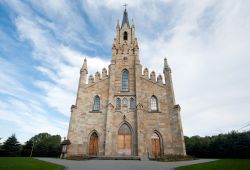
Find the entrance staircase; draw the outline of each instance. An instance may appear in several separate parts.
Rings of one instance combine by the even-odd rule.
[[[98,160],[140,160],[142,159],[138,156],[92,156],[89,158],[93,159]]]

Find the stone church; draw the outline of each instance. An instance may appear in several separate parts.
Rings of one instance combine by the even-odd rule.
[[[180,106],[175,103],[175,99],[171,75],[171,70],[166,59],[164,59],[163,76],[159,75],[157,77],[153,70],[150,74],[146,67],[142,72],[142,66],[139,57],[139,47],[137,39],[135,35],[135,26],[133,20],[131,24],[129,23],[128,14],[125,8],[121,25],[117,21],[116,32],[112,47],[112,55],[111,62],[108,69],[103,68],[101,73],[96,71],[95,76],[88,75],[87,61],[86,58],[80,71],[80,76],[76,102],[71,108],[71,115],[68,132],[68,138],[71,144],[67,148],[67,156],[135,156],[152,158],[170,154],[179,155],[186,155],[183,133],[180,114]]]

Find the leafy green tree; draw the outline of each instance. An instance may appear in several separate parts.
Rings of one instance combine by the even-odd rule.
[[[34,136],[28,141],[27,141],[23,147],[22,153],[25,157],[26,156],[30,155],[32,148],[33,142],[34,144],[33,149],[32,156],[49,157],[56,157],[60,156],[61,150],[61,136],[59,135],[51,135],[47,133],[39,133],[39,134]]]
[[[20,152],[21,146],[15,135],[16,134],[12,134],[3,144],[2,149],[3,151],[1,156],[20,156]]]
[[[33,145],[33,141],[31,140],[30,140],[26,142],[25,143],[22,147],[22,150],[21,155],[26,157],[30,156],[32,149]]]

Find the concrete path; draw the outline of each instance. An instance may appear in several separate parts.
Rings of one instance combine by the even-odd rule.
[[[35,158],[37,159],[57,164],[62,165],[66,167],[65,170],[172,170],[176,167],[194,164],[208,162],[216,160],[217,159],[202,159],[190,161],[169,162],[146,161],[125,160],[88,160],[80,161],[68,160],[64,160],[52,158]]]

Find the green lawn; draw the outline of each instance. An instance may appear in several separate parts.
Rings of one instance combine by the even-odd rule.
[[[187,166],[176,168],[176,170],[250,170],[250,159],[224,159],[220,160],[206,163],[199,164]]]
[[[31,158],[23,157],[0,157],[0,170],[64,170],[64,167],[59,165],[54,165],[56,164],[49,163]]]

